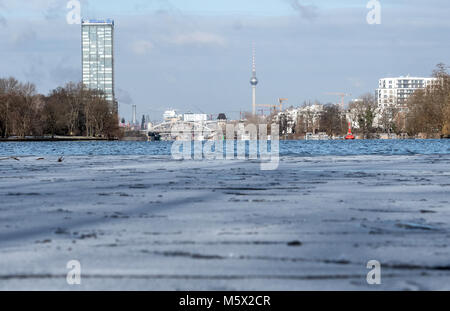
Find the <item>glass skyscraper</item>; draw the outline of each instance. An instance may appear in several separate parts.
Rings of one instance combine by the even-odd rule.
[[[114,29],[114,23],[113,19],[99,20],[83,19],[82,24],[82,81],[85,87],[92,89],[100,90],[105,93],[106,97],[117,113],[117,103],[115,99],[114,86]]]

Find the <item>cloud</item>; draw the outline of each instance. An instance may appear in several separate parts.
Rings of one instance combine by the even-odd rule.
[[[156,13],[159,14],[163,14],[180,13],[181,11],[174,5],[168,0],[154,0],[150,1],[146,0],[147,1],[136,3],[133,8],[137,11],[141,11],[146,10],[150,8],[154,8]]]
[[[37,34],[33,29],[29,28],[26,28],[28,29],[22,31],[13,33],[12,36],[12,42],[14,46],[18,47],[22,47],[27,46],[32,43],[37,39]]]
[[[55,65],[51,67],[49,74],[52,79],[52,82],[54,82],[58,85],[71,81],[76,82],[81,80],[81,69],[74,66],[74,62],[68,57],[64,57],[58,61]]]
[[[48,75],[47,74],[43,69],[45,66],[42,57],[37,55],[33,55],[29,57],[29,61],[25,64],[26,66],[23,71],[23,74],[26,79],[27,80],[33,83],[39,83],[46,80]]]
[[[133,43],[132,48],[133,52],[138,55],[144,55],[146,54],[153,49],[153,45],[150,41],[144,40],[140,40]]]
[[[348,77],[347,80],[354,88],[362,88],[364,83],[360,80],[362,79],[352,77]]]
[[[67,57],[60,58],[59,60],[55,59],[49,59],[48,57],[44,57],[38,54],[33,54],[29,56],[28,61],[24,63],[23,75],[26,80],[35,83],[39,87],[50,85],[52,89],[58,86],[61,86],[66,83],[71,81],[73,82],[77,82],[81,80],[81,69],[75,66],[73,61]]]
[[[2,26],[6,27],[7,25],[6,17],[5,19],[1,14],[0,17],[0,26]]]
[[[64,15],[63,12],[64,14],[65,3],[63,3],[60,1],[54,1],[50,3],[49,3],[47,7],[44,11],[43,13],[46,20],[54,20]]]
[[[123,104],[128,105],[132,105],[133,103],[132,97],[130,96],[129,92],[121,88],[116,88],[116,90],[115,94],[118,101],[121,106]]]
[[[299,2],[299,0],[283,0],[285,1],[296,11],[300,14],[301,17],[306,19],[308,20],[312,20],[316,18],[318,14],[317,13],[317,7],[312,5],[304,5]]]
[[[174,44],[179,45],[201,44],[206,45],[214,45],[225,46],[226,40],[221,36],[216,34],[198,31],[188,33],[180,34],[170,37],[167,41]]]
[[[7,25],[7,21],[5,17],[0,13],[0,26],[2,26],[6,27]],[[5,7],[5,6],[2,0],[0,0],[0,9],[4,9]]]
[[[244,27],[244,22],[240,19],[236,19],[233,23],[232,28],[238,31],[239,31],[243,30],[245,26]]]
[[[113,15],[117,22],[115,37],[115,85],[122,112],[128,114],[133,101],[144,111],[156,110],[155,103],[160,103],[162,109],[172,106],[186,111],[195,104],[210,113],[229,109],[229,115],[249,107],[250,97],[248,79],[250,75],[250,42],[255,41],[258,46],[258,75],[261,82],[260,97],[261,104],[272,104],[273,99],[281,96],[289,98],[291,104],[296,105],[307,99],[325,99],[324,91],[337,90],[358,94],[375,89],[379,78],[390,72],[395,75],[407,74],[428,75],[438,61],[450,63],[448,53],[450,43],[442,39],[450,29],[450,20],[445,17],[448,0],[440,5],[426,5],[420,2],[387,9],[383,16],[383,24],[375,28],[367,26],[365,19],[368,11],[364,6],[348,8],[320,7],[318,16],[313,23],[301,17],[301,10],[291,8],[290,3],[300,3],[284,0],[281,5],[292,13],[288,16],[259,16],[231,15],[217,16],[173,13],[168,15],[144,12]],[[37,83],[40,92],[45,93],[70,79],[76,82],[81,78],[80,26],[67,25],[64,17],[51,22],[43,18],[43,6],[39,8],[34,4],[45,0],[22,1],[13,0],[1,1],[8,4],[0,13],[7,19],[9,32],[0,27],[0,42],[2,53],[1,70],[3,75],[13,75],[19,79]],[[19,4],[26,2],[37,18],[30,19],[26,16],[11,14]],[[70,61],[62,63],[62,74],[54,70],[60,59],[65,57]],[[24,43],[26,38],[33,39],[34,34],[26,34],[27,29],[32,29],[38,37],[29,44]],[[94,1],[90,1],[92,12],[99,11]],[[314,4],[311,0],[299,0],[301,4]],[[13,45],[13,37],[22,46]],[[140,52],[150,57],[136,57]],[[87,13],[85,5],[81,9]],[[49,5],[53,0],[46,0]],[[304,86],[300,91],[298,85]],[[154,112],[157,118],[160,113]]]

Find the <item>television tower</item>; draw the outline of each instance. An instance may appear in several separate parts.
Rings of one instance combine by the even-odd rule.
[[[255,53],[255,47],[253,44],[252,63],[252,76],[250,82],[250,83],[252,87],[252,111],[253,115],[256,115],[256,87],[258,83],[258,79],[256,77],[256,72]]]

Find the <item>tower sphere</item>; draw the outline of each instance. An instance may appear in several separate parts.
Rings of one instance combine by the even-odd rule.
[[[256,86],[258,83],[258,79],[256,77],[252,77],[250,81],[250,83],[252,86]]]

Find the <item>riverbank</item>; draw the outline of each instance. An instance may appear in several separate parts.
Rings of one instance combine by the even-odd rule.
[[[52,137],[24,137],[26,138],[18,137],[4,138],[0,138],[0,142],[47,142],[68,141],[109,141],[116,140],[118,139],[113,139],[98,137],[94,137],[74,136],[56,136]]]
[[[125,290],[420,290],[449,290],[450,268],[448,264],[450,253],[449,165],[450,155],[282,157],[277,171],[261,171],[258,161],[174,161],[168,156],[118,156],[68,156],[59,164],[57,156],[29,157],[0,161],[0,289]],[[66,284],[67,264],[71,259],[81,262],[81,286],[70,286]],[[366,283],[367,263],[370,259],[381,262],[381,286],[371,286]]]
[[[112,141],[135,142],[144,142],[149,140],[145,137],[135,137],[111,138],[82,137],[81,137],[53,137],[55,138],[47,137],[19,138],[0,138],[0,143],[3,142],[65,142],[90,141]],[[437,140],[434,138],[406,138],[402,139],[390,138],[375,138],[365,139],[358,136],[355,140],[363,141],[386,140],[394,141],[395,140]],[[286,141],[308,141],[308,139],[300,138],[298,139],[290,138],[286,138],[283,137],[279,140]],[[329,141],[334,139],[310,139],[309,140]],[[450,137],[443,137],[440,139],[450,139]],[[343,139],[335,139],[336,140],[345,140]]]

